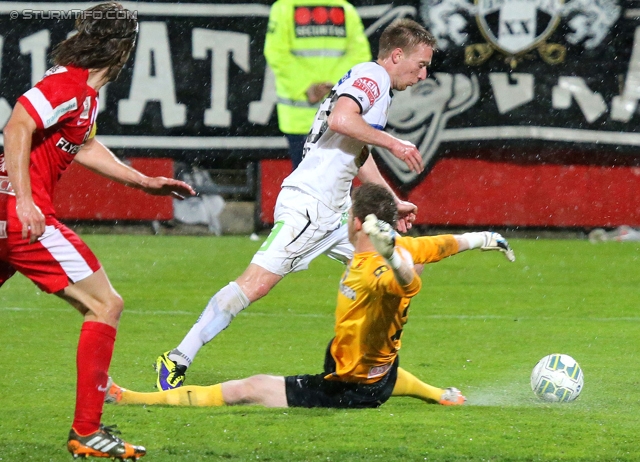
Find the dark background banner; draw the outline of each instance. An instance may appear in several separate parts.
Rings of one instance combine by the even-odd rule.
[[[275,91],[272,74],[266,72],[266,64],[262,53],[271,2],[229,2],[220,3],[121,2],[128,8],[138,13],[140,32],[136,50],[117,82],[110,83],[101,97],[102,108],[98,122],[98,134],[111,147],[132,154],[188,158],[192,153],[206,151],[207,156],[271,157],[283,154],[287,143],[278,130],[275,109]],[[85,2],[73,3],[42,2],[38,3],[0,2],[0,49],[1,53],[0,126],[4,126],[17,97],[31,87],[51,64],[47,59],[52,47],[67,36],[73,27],[73,19],[60,19],[61,15],[68,14],[70,4],[80,9],[91,5]],[[365,25],[370,25],[394,7],[387,2],[369,2],[359,3]]]
[[[396,17],[413,17],[427,26],[438,38],[440,50],[435,56],[428,80],[396,96],[390,114],[388,129],[419,146],[430,169],[438,157],[492,158],[515,163],[555,162],[635,165],[640,141],[637,100],[640,96],[640,32],[636,33],[640,12],[631,1],[609,0],[477,0],[418,0],[411,2],[355,1],[371,40],[374,53],[380,28]],[[98,132],[105,143],[124,155],[170,157],[189,161],[203,157],[247,159],[282,157],[287,144],[277,128],[273,82],[262,55],[270,2],[227,1],[223,3],[122,2],[139,15],[140,33],[135,53],[118,81],[109,85],[102,96]],[[5,124],[16,98],[33,84],[49,66],[48,57],[52,47],[72,30],[73,19],[61,19],[71,3],[0,2],[0,49],[1,53],[0,126]],[[376,154],[395,183],[409,189],[421,180],[383,151]],[[78,10],[91,4],[77,3]]]

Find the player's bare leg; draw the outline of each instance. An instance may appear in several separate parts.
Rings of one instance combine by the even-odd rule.
[[[281,376],[261,375],[257,375],[241,380],[229,381],[222,384],[222,391],[225,402],[230,405],[243,404],[256,404],[268,407],[288,407],[286,395],[285,379]]]
[[[67,445],[69,451],[76,457],[92,456],[97,457],[138,458],[146,454],[144,447],[130,445],[116,436],[114,429],[100,425],[104,398],[107,388],[108,372],[116,336],[116,330],[123,308],[123,300],[114,289],[102,267],[90,276],[74,284],[70,285],[56,294],[68,302],[84,315],[84,319],[77,350],[77,389],[75,414]]]
[[[106,397],[106,402],[122,405],[161,405],[184,406],[215,406],[253,404],[262,405],[266,407],[287,407],[287,403],[284,377],[265,375],[257,375],[245,379],[229,381],[211,386],[185,386],[169,390],[150,393],[142,393],[129,390],[112,383]]]
[[[252,263],[236,281],[230,283],[219,291],[212,297],[197,321],[177,347],[157,358],[155,367],[158,374],[156,386],[164,391],[182,386],[186,370],[190,365],[200,348],[217,336],[220,332],[226,329],[236,315],[252,303],[268,294],[273,287],[283,278],[253,263]]]
[[[98,322],[106,324],[114,328],[117,328],[124,304],[122,298],[115,290],[111,284],[103,268],[100,269],[88,277],[74,284],[71,284],[61,291],[56,294],[76,308],[84,317],[84,322]]]

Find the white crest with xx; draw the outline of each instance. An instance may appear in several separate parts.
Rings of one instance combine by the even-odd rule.
[[[489,43],[507,54],[514,55],[527,51],[534,48],[552,34],[560,22],[563,0],[476,0],[476,17],[479,28]]]

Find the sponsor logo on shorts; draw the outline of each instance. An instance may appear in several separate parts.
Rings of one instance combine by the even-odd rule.
[[[6,239],[7,237],[6,226],[7,222],[5,221],[0,221],[0,239]]]
[[[375,101],[380,95],[380,91],[377,83],[373,80],[365,77],[361,77],[353,83],[353,87],[357,88],[363,91],[367,96],[371,105],[373,105]]]
[[[372,378],[381,376],[387,373],[391,367],[393,363],[389,363],[381,366],[375,366],[371,367],[368,374],[368,378]]]

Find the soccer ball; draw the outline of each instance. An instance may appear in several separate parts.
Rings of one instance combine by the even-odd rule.
[[[576,361],[570,356],[563,354],[551,354],[541,359],[534,368],[531,375],[531,387],[535,395],[542,400],[552,402],[566,402],[575,400],[580,394],[582,390],[584,381],[582,370]]]

